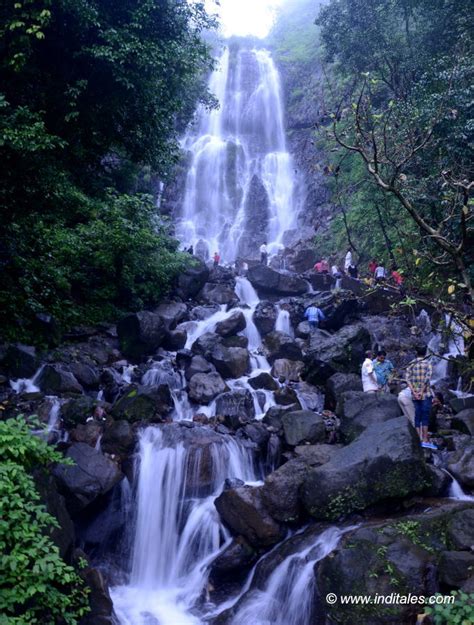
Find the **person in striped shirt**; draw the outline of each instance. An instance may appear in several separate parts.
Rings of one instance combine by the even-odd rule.
[[[416,348],[417,358],[407,367],[406,380],[411,391],[413,401],[415,408],[415,426],[421,441],[422,447],[433,449],[437,449],[436,445],[428,441],[428,429],[432,398],[431,384],[432,370],[432,366],[430,360],[426,356],[426,347],[421,345]]]

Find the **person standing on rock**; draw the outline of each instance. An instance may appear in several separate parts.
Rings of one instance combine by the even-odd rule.
[[[344,268],[345,273],[348,274],[349,267],[352,265],[352,253],[350,249],[348,249],[348,250],[345,257]]]
[[[217,251],[214,253],[213,260],[213,265],[215,269],[219,264],[220,262],[220,256],[218,252]]]
[[[413,402],[412,395],[410,388],[408,386],[400,391],[398,395],[398,403],[403,413],[407,418],[411,424],[411,425],[415,426],[415,407]]]
[[[374,273],[375,281],[378,284],[382,283],[385,280],[386,276],[386,272],[385,268],[381,262],[376,268]]]
[[[310,326],[311,330],[318,329],[320,321],[327,320],[322,310],[318,307],[311,305],[306,310],[304,315],[308,322]]]
[[[386,358],[386,352],[383,350],[379,350],[376,358],[373,362],[377,381],[379,386],[379,390],[387,392],[389,391],[388,385],[391,374],[394,369],[394,366],[392,362]]]
[[[415,410],[415,427],[419,435],[422,447],[433,449],[437,449],[436,445],[428,441],[428,429],[432,400],[431,384],[432,370],[432,366],[430,361],[426,356],[426,347],[421,345],[416,348],[417,358],[408,366],[406,376],[407,383],[411,391]]]
[[[378,391],[379,387],[374,369],[373,358],[373,354],[370,350],[366,352],[366,357],[362,365],[361,372],[361,377],[362,381],[363,391],[367,393],[373,393]]]
[[[342,274],[337,264],[333,264],[331,268],[331,273],[332,277],[336,280],[334,289],[335,288],[337,290],[341,288]]]
[[[268,255],[266,240],[260,247],[259,249],[260,253],[260,258],[261,262],[263,265],[267,265]]]

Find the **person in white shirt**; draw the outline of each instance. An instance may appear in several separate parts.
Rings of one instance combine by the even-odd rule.
[[[408,386],[398,393],[398,403],[401,408],[403,413],[414,427],[415,423],[415,406],[413,402],[412,394],[411,390]]]
[[[260,246],[259,250],[260,252],[261,262],[262,264],[267,265],[268,254],[266,242],[265,242]]]
[[[386,275],[386,271],[383,265],[378,265],[375,270],[374,277],[375,277],[375,281],[378,283],[382,282],[385,279]]]
[[[349,268],[352,264],[352,253],[350,249],[346,253],[344,265],[344,270],[347,275]]]
[[[361,372],[361,377],[362,381],[363,391],[368,393],[377,392],[379,389],[379,387],[374,369],[373,359],[373,355],[371,351],[366,351],[366,357],[362,365]]]
[[[341,272],[339,268],[335,263],[331,268],[331,273],[332,277],[336,280],[335,284],[334,289],[337,290],[341,288],[342,276]]]

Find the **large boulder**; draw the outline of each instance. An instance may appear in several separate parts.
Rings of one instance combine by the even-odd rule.
[[[262,336],[274,331],[278,313],[276,306],[272,302],[262,301],[258,303],[253,315],[253,320],[258,330]]]
[[[136,433],[128,421],[120,420],[119,421],[115,421],[106,428],[101,440],[101,448],[103,452],[124,457],[133,452],[136,444]]]
[[[230,284],[215,283],[207,282],[198,295],[198,300],[206,304],[211,304],[216,303],[220,305],[226,304],[230,305],[238,303],[238,298],[235,293],[233,286]]]
[[[299,277],[280,273],[264,265],[259,264],[250,268],[247,275],[248,279],[260,295],[279,295],[283,296],[302,295],[308,291],[308,285],[306,281]]]
[[[374,503],[389,498],[402,498],[421,491],[430,483],[417,433],[404,416],[369,426],[355,441],[340,450],[330,462],[310,472],[303,485],[303,500],[308,513],[319,519],[333,520],[357,510],[361,510]]]
[[[469,489],[474,489],[474,443],[470,442],[465,446],[458,450],[449,460],[448,469],[457,480],[464,486]]]
[[[88,390],[95,389],[99,387],[100,380],[100,376],[98,371],[96,368],[84,363],[75,362],[70,364],[69,367],[72,373],[81,386]]]
[[[198,355],[197,356],[193,356],[185,366],[185,378],[189,381],[195,374],[200,373],[207,374],[215,371],[215,367],[202,356]]]
[[[451,551],[444,551],[441,555],[439,566],[439,571],[440,581],[447,586],[454,588],[460,588],[470,577],[474,568],[474,553]]]
[[[13,345],[9,345],[3,363],[10,377],[15,378],[32,378],[36,372],[40,363],[36,351],[34,347],[21,344],[15,344]]]
[[[296,391],[291,387],[287,385],[283,385],[277,389],[274,393],[275,404],[285,406],[293,405],[298,403],[298,397]]]
[[[272,366],[271,375],[280,380],[282,379],[289,382],[299,382],[301,374],[304,368],[304,362],[297,360],[290,360],[285,358],[281,358],[274,361]]]
[[[217,334],[223,337],[229,337],[234,335],[244,330],[246,326],[246,321],[244,315],[242,311],[236,310],[226,319],[216,324],[215,331]]]
[[[240,347],[228,347],[218,344],[211,350],[210,359],[216,368],[216,370],[225,378],[239,378],[246,374],[249,370],[250,364],[250,355],[247,349]]]
[[[315,249],[310,247],[300,247],[291,257],[289,260],[289,269],[296,273],[302,273],[313,268],[318,259],[318,255]]]
[[[275,390],[279,388],[278,384],[273,377],[269,373],[265,372],[261,372],[256,375],[249,378],[248,383],[254,390],[262,389],[269,390]]]
[[[222,337],[212,332],[206,332],[196,339],[192,345],[191,350],[194,354],[202,356],[206,359],[209,359],[212,351],[216,346],[222,342]]]
[[[326,392],[331,404],[335,406],[341,395],[347,391],[362,391],[363,389],[360,375],[349,373],[334,373],[326,382]]]
[[[458,413],[454,416],[451,423],[452,427],[464,433],[469,435],[474,436],[474,409],[465,409]]]
[[[160,315],[147,311],[130,314],[121,319],[117,326],[117,331],[120,343],[121,350],[125,355],[133,360],[139,360],[146,356],[153,355],[162,344],[166,334],[166,328]]]
[[[223,521],[235,534],[244,536],[250,544],[259,547],[267,547],[277,543],[283,538],[284,532],[282,528],[270,515],[266,509],[262,500],[261,488],[245,486],[224,491],[215,501],[215,505]]]
[[[197,373],[192,376],[188,384],[188,390],[189,398],[196,403],[207,405],[218,395],[225,392],[228,388],[221,376],[216,372],[211,372],[209,373]]]
[[[178,324],[185,320],[187,316],[187,306],[183,303],[170,301],[168,302],[164,302],[157,307],[154,311],[162,320],[164,325],[167,330],[174,330]]]
[[[324,421],[322,415],[306,410],[300,410],[283,415],[282,420],[285,442],[290,446],[296,446],[306,442],[312,443],[325,442],[326,432]]]
[[[255,407],[252,395],[248,389],[240,389],[221,394],[216,401],[216,415],[221,416],[226,418],[226,422],[233,427],[237,427],[240,423],[252,420],[255,416]]]
[[[370,336],[368,330],[360,324],[355,324],[343,328],[337,332],[329,336],[325,337],[320,334],[313,334],[310,339],[309,360],[321,361],[332,368],[334,372],[359,373],[361,365],[365,357],[365,352],[370,346]]]
[[[181,328],[173,331],[168,331],[163,341],[162,346],[165,350],[172,351],[178,351],[184,348],[186,344],[187,340],[187,331]]]
[[[179,274],[177,282],[177,295],[184,300],[190,299],[196,296],[209,278],[209,270],[205,263],[194,256],[190,261],[189,265],[183,272]]]
[[[298,399],[303,409],[318,412],[322,411],[324,407],[324,392],[313,385],[306,382],[299,382],[295,387]]]
[[[160,421],[170,413],[174,406],[170,391],[169,386],[164,384],[157,387],[134,387],[119,398],[112,408],[112,413],[115,418],[131,422],[148,421],[153,422]]]
[[[45,365],[41,371],[36,382],[39,387],[45,394],[52,395],[57,395],[65,393],[82,393],[83,389],[77,380],[71,372],[64,369],[59,365]]]
[[[277,360],[282,359],[297,361],[303,361],[303,356],[300,348],[297,344],[289,335],[278,331],[273,331],[265,336],[263,340],[263,345],[265,354],[270,363],[273,363]]]
[[[336,409],[336,413],[340,419],[340,431],[346,441],[351,441],[364,431],[368,426],[390,420],[401,416],[401,410],[396,396],[386,393],[365,393],[362,391],[346,391],[340,397]]]
[[[57,465],[53,471],[58,481],[60,489],[65,494],[69,512],[77,512],[83,509],[98,497],[107,493],[121,480],[123,476],[117,465],[101,453],[85,443],[73,443],[64,455],[75,463],[71,466]]]
[[[84,395],[68,399],[61,407],[61,417],[63,422],[66,427],[70,428],[74,427],[78,424],[85,424],[88,418],[89,418],[93,415],[96,402],[93,398]]]
[[[210,578],[214,587],[219,586],[223,579],[227,579],[230,576],[234,577],[250,566],[257,559],[257,552],[248,542],[243,536],[237,536],[217,557],[211,564],[210,573]]]

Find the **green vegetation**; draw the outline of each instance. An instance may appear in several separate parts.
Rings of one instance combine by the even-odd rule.
[[[430,615],[436,625],[471,625],[474,621],[474,593],[468,593],[453,591],[450,594],[455,597],[454,603],[441,603],[436,605],[432,608],[430,607],[425,609],[425,613]],[[436,595],[440,597],[443,595]]]
[[[424,0],[334,0],[321,9],[318,20],[328,80],[327,111],[331,120],[319,134],[321,145],[332,155],[328,170],[333,193],[342,212],[333,225],[332,249],[342,249],[349,243],[364,261],[373,256],[401,267],[416,285],[453,298],[459,290],[472,292],[472,184],[473,143],[472,72],[473,33],[468,5],[450,0],[441,3]],[[325,247],[324,239],[317,242]]]
[[[177,136],[199,101],[212,107],[213,99],[207,92],[204,80],[213,63],[208,47],[201,38],[204,30],[214,26],[201,3],[189,3],[178,0],[42,0],[38,2],[22,1],[2,5],[0,32],[2,53],[0,63],[0,272],[1,326],[7,338],[35,340],[33,318],[39,311],[53,314],[63,326],[113,317],[123,310],[137,309],[157,302],[184,261],[169,234],[165,220],[158,218],[149,194],[157,191],[158,179],[165,179],[179,155]]]
[[[59,527],[56,519],[49,514],[41,503],[31,472],[54,462],[65,462],[63,457],[38,436],[32,436],[30,428],[21,416],[0,423],[0,615],[0,625],[43,625],[51,623],[73,625],[88,611],[87,590],[76,571],[62,560],[57,546],[53,543],[48,534],[53,527]]]

